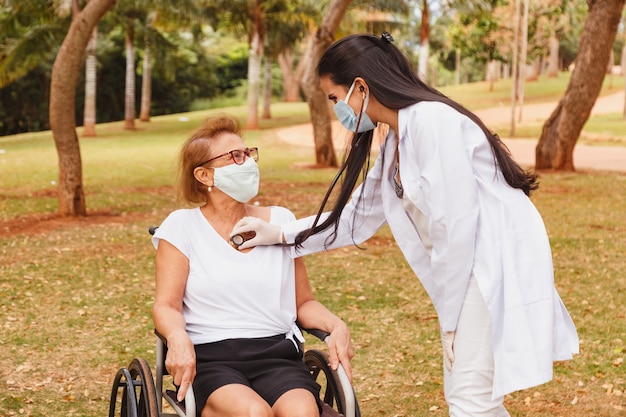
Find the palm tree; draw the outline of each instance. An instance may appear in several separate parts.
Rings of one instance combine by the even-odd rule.
[[[96,25],[93,30],[86,49],[85,72],[85,95],[84,110],[83,133],[83,137],[92,137],[96,136],[96,132],[95,128],[96,124],[96,89],[97,59],[96,55],[98,30]]]
[[[263,18],[263,10],[261,5],[265,0],[253,0],[253,6],[251,16],[250,45],[248,67],[248,111],[247,115],[246,128],[251,129],[258,129],[258,101],[260,89],[261,60],[262,60],[265,35],[265,28]]]
[[[168,41],[156,43],[157,39],[162,41],[166,38],[160,34],[156,26],[152,27],[154,20],[150,19],[151,12],[165,20],[170,19],[178,23],[191,21],[191,16],[197,16],[198,10],[193,0],[181,0],[177,1],[163,0],[126,0],[115,5],[111,19],[118,25],[124,27],[125,33],[126,66],[125,85],[125,111],[124,128],[130,130],[135,129],[135,118],[136,114],[135,103],[136,94],[135,89],[136,72],[135,65],[135,37],[136,33],[146,34],[147,43],[149,47],[147,54],[149,63],[152,48],[163,44],[170,45]],[[147,102],[145,106],[149,109]],[[148,71],[148,78],[151,72]]]
[[[422,0],[421,13],[420,38],[419,58],[418,65],[418,73],[426,82],[429,78],[428,69],[429,47],[430,24],[429,19],[430,17],[428,0]]]
[[[283,76],[286,101],[297,101],[298,97],[300,80],[304,70],[304,60],[300,61],[299,69],[292,73],[293,57],[293,49],[305,38],[311,34],[316,23],[321,17],[321,10],[318,3],[309,0],[287,1],[274,0],[265,6],[265,13],[266,40],[264,49],[265,67],[264,89],[263,118],[270,118],[271,78],[271,67],[274,62],[278,62]]]
[[[135,130],[135,117],[136,113],[135,104],[135,82],[136,78],[135,67],[134,29],[131,25],[127,29],[125,36],[126,63],[125,80],[125,96],[124,129],[129,130]]]
[[[150,119],[151,93],[151,72],[152,66],[151,57],[152,59],[150,40],[147,35],[146,38],[144,48],[141,97],[140,120],[147,123]],[[154,11],[148,14],[146,22],[146,28],[152,28],[157,15]]]

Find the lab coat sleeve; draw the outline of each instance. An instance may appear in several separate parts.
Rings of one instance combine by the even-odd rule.
[[[327,249],[333,249],[362,243],[368,239],[381,227],[386,223],[381,196],[381,189],[380,185],[382,168],[382,159],[380,154],[374,165],[368,174],[364,182],[357,187],[348,203],[344,208],[340,218],[335,241],[329,244],[334,227],[332,226],[325,230],[308,238],[300,248],[293,247],[292,256],[296,257],[323,251]],[[298,233],[309,228],[313,222],[316,216],[311,216],[281,226],[286,243],[292,243]],[[325,212],[320,219],[319,224],[330,214]]]
[[[414,184],[409,185],[409,198],[429,219],[428,225],[432,246],[430,272],[434,285],[433,302],[439,314],[440,323],[443,331],[455,331],[456,326],[473,266],[479,209],[478,188],[473,172],[471,160],[471,149],[466,149],[464,138],[466,125],[473,122],[451,108],[442,104],[425,103],[424,109],[420,104],[411,110],[408,120],[407,138],[404,147],[408,155],[401,154],[401,164],[407,164],[408,172],[419,173]]]

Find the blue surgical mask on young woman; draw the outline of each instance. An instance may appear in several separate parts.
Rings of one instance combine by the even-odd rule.
[[[258,166],[253,158],[248,158],[243,164],[239,165],[235,163],[218,168],[214,168],[214,186],[235,200],[242,203],[246,203],[258,194],[259,184],[259,171]]]
[[[358,117],[348,103],[355,86],[355,82],[353,82],[344,100],[340,100],[335,104],[334,109],[336,115],[338,119],[345,128],[351,132],[355,132],[358,124]],[[366,96],[364,100],[361,119],[357,133],[360,133],[373,130],[376,126],[369,117],[366,112],[367,107],[369,100],[369,93],[366,93]]]

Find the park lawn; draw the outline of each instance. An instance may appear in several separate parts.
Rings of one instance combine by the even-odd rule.
[[[56,155],[49,131],[0,139],[0,195],[0,307],[2,322],[0,332],[0,408],[2,416],[100,416],[107,413],[112,380],[118,368],[125,366],[135,357],[144,357],[154,366],[154,337],[150,312],[154,290],[154,252],[146,230],[179,206],[174,195],[175,160],[180,145],[202,118],[216,110],[158,117],[133,132],[123,132],[121,123],[98,125],[98,138],[80,140],[89,217],[63,220],[55,217],[56,203],[53,181],[57,178]],[[554,253],[556,285],[578,328],[582,352],[572,361],[556,363],[553,382],[508,396],[505,401],[512,416],[622,416],[626,411],[624,359],[626,334],[626,216],[626,175],[602,172],[541,175],[541,188],[532,196],[547,225]],[[424,291],[396,247],[386,227],[360,248],[350,247],[305,258],[316,297],[349,323],[356,348],[354,384],[364,416],[404,416],[447,415],[442,392],[441,350],[435,312]],[[263,122],[262,130],[245,132],[246,144],[260,147],[261,189],[259,203],[289,206],[298,217],[315,212],[335,169],[306,169],[313,158],[313,148],[288,144],[277,138],[276,128],[307,122],[306,104],[276,104],[273,120]],[[244,118],[243,107],[224,110]]]

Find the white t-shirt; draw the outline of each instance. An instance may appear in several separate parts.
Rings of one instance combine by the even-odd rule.
[[[152,240],[156,249],[160,239],[167,240],[189,259],[189,271],[183,301],[183,314],[186,321],[186,330],[194,344],[208,343],[233,338],[253,338],[273,336],[279,334],[295,335],[302,342],[302,336],[295,324],[296,317],[295,279],[294,262],[288,247],[272,246],[259,246],[246,253],[236,250],[217,233],[203,215],[199,208],[176,210],[169,215],[157,230]],[[296,219],[288,209],[274,206],[271,210],[271,224],[283,224]]]

